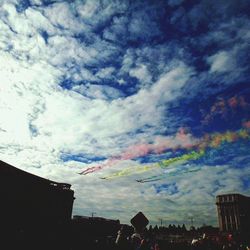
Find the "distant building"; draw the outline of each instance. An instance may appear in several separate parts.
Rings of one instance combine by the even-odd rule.
[[[98,237],[111,236],[116,235],[121,226],[120,221],[118,220],[107,219],[102,217],[93,217],[81,216],[75,215],[72,220],[72,226],[74,230],[77,230],[82,233],[84,232],[88,237],[95,236],[93,237]]]
[[[68,231],[70,227],[74,197],[74,192],[70,189],[71,185],[63,183],[59,183],[42,178],[14,167],[4,162],[0,161],[0,198],[1,202],[0,209],[0,230],[1,238],[6,240],[9,244],[17,244],[21,250],[21,244],[25,245],[26,250],[28,246],[32,249],[50,249],[48,245],[53,249],[53,244],[55,245],[60,243],[64,246],[65,239],[65,235],[68,235]]]
[[[101,244],[101,245],[110,244],[107,242],[114,242],[117,235],[118,230],[120,229],[121,225],[119,220],[112,220],[100,217],[95,217],[79,216],[75,215],[72,220],[72,249],[76,250],[89,249],[103,249],[98,245]]]
[[[250,231],[250,197],[245,196],[240,194],[227,194],[223,195],[218,195],[216,198],[216,205],[217,205],[219,225],[220,231],[225,232],[230,232],[249,233]]]

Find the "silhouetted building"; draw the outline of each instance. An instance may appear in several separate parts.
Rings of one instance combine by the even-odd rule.
[[[74,192],[70,189],[71,185],[63,183],[59,183],[42,178],[14,167],[4,162],[0,161],[0,197],[1,201],[0,210],[0,232],[1,238],[10,245],[2,249],[11,249],[11,245],[18,245],[20,249],[60,249],[54,247],[57,245],[65,245],[71,219],[74,196]]]
[[[108,250],[112,249],[111,245],[115,242],[116,235],[121,226],[120,221],[118,220],[113,220],[100,217],[75,216],[74,216],[72,220],[72,249],[76,250],[89,249],[87,250],[98,249],[104,250],[107,249],[103,246],[109,246]]]
[[[102,237],[116,235],[121,225],[119,220],[106,219],[106,218],[99,217],[95,217],[79,216],[75,215],[72,220],[72,225],[80,231],[85,233],[85,235],[95,235],[95,237]]]
[[[219,225],[220,231],[227,232],[233,232],[246,233],[250,232],[250,197],[245,196],[240,194],[227,194],[223,195],[218,195],[216,198],[216,205],[217,205]]]

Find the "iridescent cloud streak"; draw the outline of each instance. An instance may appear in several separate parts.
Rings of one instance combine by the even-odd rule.
[[[178,132],[177,132],[175,136],[161,137],[156,138],[155,142],[151,144],[147,143],[134,145],[130,147],[124,152],[119,155],[112,157],[105,162],[101,164],[87,168],[78,174],[85,175],[98,171],[102,170],[104,168],[113,166],[121,161],[134,159],[136,158],[145,156],[149,154],[160,154],[167,150],[190,149],[199,144],[199,139],[195,138],[183,128],[180,128]]]
[[[243,96],[234,96],[230,98],[221,98],[216,101],[211,107],[209,113],[204,115],[203,117],[204,117],[202,121],[203,124],[208,124],[212,121],[218,116],[223,119],[227,119],[228,117],[232,117],[232,116],[235,112],[237,108],[244,110],[248,108],[249,107],[249,103],[247,102]]]
[[[207,148],[216,148],[220,146],[224,142],[228,143],[232,143],[240,139],[249,139],[249,133],[246,129],[242,129],[235,132],[228,131],[224,133],[214,133],[210,135],[205,135],[201,141],[201,142],[197,147],[197,151],[192,151],[177,157],[173,157],[159,162],[154,164],[146,165],[131,167],[116,172],[108,176],[103,177],[102,179],[110,179],[127,176],[129,175],[136,174],[148,171],[158,167],[165,168],[175,163],[185,162],[191,160],[196,160],[200,158],[205,155]],[[162,174],[158,175],[147,178],[148,179],[156,179],[161,178]],[[143,178],[140,182],[142,182]]]
[[[164,169],[175,163],[188,161],[189,160],[195,160],[201,157],[205,154],[204,150],[202,150],[198,152],[193,151],[189,153],[185,154],[184,154],[181,156],[175,157],[165,160],[163,160],[157,163],[148,165],[144,165],[132,167],[127,168],[120,171],[118,171],[108,176],[104,177],[101,178],[104,179],[113,179],[113,178],[129,176],[129,175],[141,173],[149,171],[159,167]]]
[[[200,168],[193,168],[191,169],[180,170],[173,172],[167,173],[163,173],[159,175],[155,175],[147,178],[139,179],[136,180],[137,182],[142,183],[158,181],[166,178],[166,176],[173,176],[182,175],[187,173],[191,173],[200,171]]]

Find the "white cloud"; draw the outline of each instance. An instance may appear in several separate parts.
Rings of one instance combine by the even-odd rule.
[[[122,64],[121,71],[127,73],[125,72],[129,72],[135,62],[135,54],[133,50],[129,49],[126,52],[126,53],[123,58]]]
[[[129,21],[127,17],[125,16],[121,16],[120,18],[116,17],[113,19],[111,27],[106,28],[104,31],[104,38],[115,41],[122,41],[121,38],[123,38],[124,39],[127,34],[127,28]]]
[[[87,85],[77,85],[72,88],[72,90],[77,92],[83,95],[92,99],[98,99],[109,100],[116,99],[120,97],[123,97],[123,94],[118,90],[112,87],[99,85],[89,84],[85,84]]]
[[[189,212],[199,217],[198,222],[202,223],[202,216],[211,214],[214,195],[220,192],[243,191],[240,179],[247,171],[238,172],[228,167],[205,167],[196,175],[168,177],[160,183],[175,183],[179,191],[175,194],[165,191],[157,193],[152,183],[142,185],[134,181],[136,177],[122,178],[108,182],[99,179],[104,173],[109,174],[113,170],[139,163],[133,161],[127,161],[93,175],[81,176],[76,173],[89,166],[84,163],[73,161],[62,162],[61,154],[78,154],[108,157],[120,154],[128,147],[141,142],[162,143],[163,137],[155,136],[170,127],[178,128],[179,124],[173,123],[167,113],[168,104],[180,97],[183,89],[193,74],[192,67],[179,60],[184,58],[182,49],[178,49],[170,44],[155,46],[146,45],[140,48],[125,48],[114,42],[128,27],[131,39],[145,38],[158,35],[159,30],[150,34],[152,27],[148,17],[145,22],[142,11],[139,16],[133,15],[133,20],[129,21],[126,15],[128,7],[126,3],[105,1],[78,1],[71,3],[60,1],[44,7],[41,1],[34,0],[30,3],[40,6],[32,6],[21,13],[16,11],[15,4],[19,1],[5,1],[1,4],[0,31],[0,106],[0,158],[16,166],[38,175],[58,181],[72,183],[76,194],[75,211],[87,215],[95,209],[99,216],[114,216],[126,223],[137,212],[143,208],[146,215],[150,213],[150,220],[155,222],[168,211],[167,220],[183,220]],[[211,72],[224,72],[233,70],[237,62],[233,59],[242,47],[236,45],[232,51],[221,51],[209,57],[207,61],[211,66]],[[136,77],[140,83],[135,94],[127,96],[121,92],[129,83],[129,76]],[[68,90],[59,87],[63,78],[71,81],[72,89]],[[214,191],[220,170],[225,170],[225,175],[220,176],[220,189]],[[248,37],[246,26],[236,38],[244,37],[246,41]],[[168,2],[172,6],[180,4],[179,0]],[[103,24],[111,22],[110,28],[104,28]],[[115,89],[114,82],[118,82],[120,89]],[[112,86],[102,85],[109,80]],[[176,137],[175,145],[182,144]],[[215,217],[211,216],[208,220],[215,221]],[[79,33],[85,34],[79,39]],[[101,29],[100,34],[94,33]],[[106,41],[109,37],[113,42]],[[202,210],[202,215],[197,214]],[[145,173],[146,176],[153,173]]]
[[[30,27],[34,27],[35,29],[39,31],[40,30],[45,31],[50,35],[54,35],[59,32],[57,28],[53,25],[51,21],[43,15],[41,10],[32,8],[28,8],[25,12],[25,15],[29,22]]]
[[[152,78],[152,77],[148,70],[146,65],[139,65],[135,68],[132,68],[129,72],[130,75],[135,77],[143,84],[141,85],[146,85],[146,84],[151,82]]]
[[[224,193],[237,192],[246,193],[247,191],[243,189],[240,179],[244,175],[249,176],[249,171],[246,169],[239,171],[228,166],[203,166],[197,174],[187,173],[182,175],[170,176],[166,174],[166,178],[161,181],[141,184],[134,181],[137,177],[122,177],[108,181],[104,181],[97,178],[103,174],[97,173],[89,177],[85,176],[78,180],[75,186],[79,197],[86,197],[89,192],[93,197],[90,202],[83,198],[76,200],[76,212],[83,211],[86,213],[90,213],[91,208],[95,207],[95,212],[103,216],[103,206],[106,210],[108,215],[110,210],[115,211],[122,222],[126,222],[130,220],[132,216],[143,208],[144,213],[149,215],[150,223],[158,223],[159,217],[163,219],[165,223],[171,223],[174,221],[180,224],[185,223],[190,226],[190,218],[193,217],[195,225],[210,224],[218,226],[215,200],[215,196]],[[161,186],[162,184],[167,185],[176,185],[177,191],[171,194],[168,189],[158,192],[154,186]],[[81,188],[81,181],[84,181],[86,188]],[[147,174],[141,174],[140,177],[149,175]],[[174,166],[175,169],[181,166]],[[223,176],[220,172],[224,171]],[[134,164],[130,162],[130,166]],[[126,184],[129,180],[130,184]],[[195,167],[190,165],[190,168]],[[151,174],[157,174],[156,172]]]
[[[234,70],[235,66],[236,66],[234,62],[234,57],[233,59],[230,53],[225,51],[222,51],[214,55],[209,57],[207,60],[211,65],[210,71],[213,72],[226,72],[232,70]]]
[[[78,13],[79,13],[81,17],[88,19],[93,17],[93,16],[97,11],[99,7],[99,2],[97,1],[98,2],[89,1],[85,1],[87,2],[83,5],[80,5],[79,3],[79,5],[77,9],[78,9]]]
[[[115,70],[115,68],[113,67],[106,67],[97,72],[96,76],[102,79],[102,78],[107,79],[108,79],[112,78],[112,74]]]
[[[78,18],[74,15],[73,6],[69,3],[65,2],[61,2],[59,3],[55,3],[51,5],[45,9],[44,14],[52,23],[52,24],[61,29],[64,29],[64,31],[67,35],[67,30],[69,30],[69,33],[74,33],[78,34],[83,31],[87,31],[88,30],[88,26]]]
[[[248,47],[247,43],[245,42],[244,42],[240,44],[235,44],[231,49],[230,51],[220,51],[206,59],[208,63],[209,65],[210,63],[210,72],[213,73],[228,73],[223,75],[223,81],[227,84],[231,84],[232,82],[236,82],[240,80],[241,78],[241,82],[246,76],[247,78],[248,67],[246,59],[244,59],[244,54]]]
[[[93,30],[98,27],[101,26],[108,21],[110,21],[112,16],[123,14],[127,11],[128,7],[127,3],[123,1],[112,1],[114,2],[106,1],[98,1],[100,0],[93,2],[92,0],[88,0],[83,3],[84,2],[78,1],[73,4],[75,9],[77,13],[84,22],[88,25],[91,30]]]
[[[3,103],[5,118],[1,123],[3,131],[7,129],[8,133],[4,132],[2,138],[8,137],[9,139],[14,140],[21,145],[30,144],[57,150],[59,152],[63,150],[70,152],[82,152],[90,154],[104,155],[108,156],[113,155],[116,150],[120,150],[125,146],[136,141],[137,135],[133,138],[126,137],[126,134],[137,130],[146,125],[152,126],[160,129],[163,111],[161,105],[173,99],[179,95],[179,92],[189,77],[190,73],[188,68],[181,64],[177,67],[162,75],[159,79],[151,88],[139,91],[136,95],[122,99],[115,99],[123,96],[116,89],[106,86],[89,85],[83,86],[75,86],[73,90],[78,91],[84,95],[94,98],[101,98],[102,100],[86,98],[72,91],[65,91],[55,86],[63,72],[42,62],[37,63],[32,66],[27,62],[14,59],[8,52],[1,54],[3,64],[2,67],[1,81],[5,83],[5,91],[1,93],[3,97],[1,100]],[[18,127],[14,122],[16,117],[20,117]],[[60,63],[56,57],[52,59],[54,64]],[[34,136],[30,130],[30,126],[36,130]],[[115,98],[111,103],[108,98]],[[67,60],[60,56],[61,61]],[[147,109],[145,109],[145,103],[147,103]],[[69,51],[69,54],[75,55]],[[141,135],[138,135],[139,140]]]
[[[91,47],[81,44],[68,34],[74,34],[75,30],[70,30],[72,25],[77,29],[79,25],[69,11],[70,6],[66,4],[55,4],[43,13],[31,8],[22,13],[17,13],[13,5],[5,5],[5,10],[9,12],[8,22],[18,34],[13,33],[3,21],[1,25],[5,30],[1,37],[3,47],[13,46],[12,50],[0,53],[1,96],[0,103],[1,114],[0,125],[1,141],[0,158],[16,166],[44,177],[59,181],[72,183],[76,193],[75,210],[85,214],[94,206],[99,215],[105,216],[112,211],[119,211],[115,214],[123,221],[127,221],[150,200],[154,199],[154,203],[159,210],[150,206],[144,212],[156,214],[167,206],[162,204],[163,195],[156,196],[153,187],[139,187],[137,183],[128,186],[126,179],[111,183],[101,182],[97,175],[89,176],[84,179],[76,173],[88,166],[75,161],[63,162],[60,158],[61,153],[107,156],[117,155],[125,148],[140,141],[153,139],[154,130],[146,129],[144,135],[135,132],[145,126],[151,126],[160,131],[163,117],[163,104],[178,97],[190,74],[188,67],[181,63],[174,68],[170,68],[162,73],[157,81],[146,89],[142,89],[136,94],[126,98],[116,89],[108,86],[87,85],[75,85],[71,91],[64,90],[58,86],[60,80],[64,75],[77,81],[85,80],[92,81],[103,78],[107,79],[114,73],[115,69],[111,67],[106,67],[94,74],[83,66],[87,63],[94,63],[100,60],[104,60],[114,53],[116,47],[104,42],[97,38]],[[132,73],[141,80],[151,80],[147,67],[141,64],[132,71],[133,59],[128,57],[132,65],[123,70]],[[39,32],[45,29],[49,34],[47,45]],[[131,212],[123,213],[128,210],[128,204],[133,204]],[[60,23],[67,31],[62,31],[57,27]],[[97,208],[105,206],[105,212]],[[78,70],[71,69],[77,64]],[[106,8],[107,13],[114,11]],[[83,180],[86,185],[83,189],[82,185]],[[90,194],[93,199],[86,199]],[[39,22],[33,22],[37,17]],[[85,30],[85,25],[80,28]],[[55,11],[61,11],[58,15]]]
[[[184,85],[190,74],[185,66],[181,66],[169,72],[162,76],[156,84],[147,90],[140,90],[137,94],[127,98],[114,100],[110,103],[92,101],[91,108],[86,111],[82,119],[84,120],[89,117],[89,121],[92,125],[90,126],[91,130],[87,131],[98,140],[109,141],[109,137],[116,138],[118,142],[120,137],[141,128],[146,125],[152,126],[160,130],[162,118],[163,106],[161,106],[179,95],[181,87]],[[135,138],[125,137],[121,143],[107,144],[109,150],[113,146],[117,148],[122,147],[122,149],[126,139],[128,145],[131,140],[134,141],[137,135],[135,135]],[[90,114],[95,114],[96,119],[92,121]],[[147,103],[147,107],[145,110],[145,103]],[[102,145],[106,148],[106,143]],[[112,130],[108,129],[112,126]]]

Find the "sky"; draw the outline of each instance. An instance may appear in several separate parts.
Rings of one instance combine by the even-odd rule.
[[[216,195],[230,193],[250,194],[250,86],[250,42],[250,2],[246,0],[132,0],[0,0],[0,159],[28,172],[56,181],[70,183],[75,194],[73,214],[91,216],[92,211],[97,216],[119,220],[127,224],[137,212],[142,211],[148,218],[151,224],[183,224],[190,225],[191,217],[197,227],[203,224],[218,226],[215,199]]]

